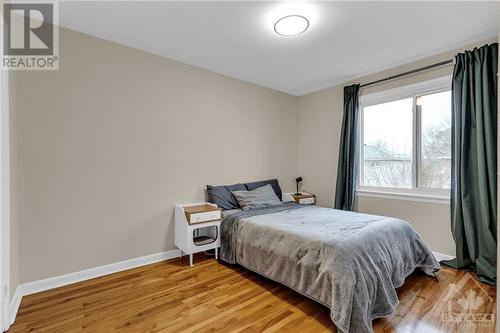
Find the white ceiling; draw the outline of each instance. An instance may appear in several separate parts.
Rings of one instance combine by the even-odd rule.
[[[356,2],[319,2],[293,3],[259,1],[191,2],[137,2],[123,1],[101,2],[83,2],[61,2],[59,13],[60,25],[75,30],[173,59],[232,77],[295,95],[300,95],[314,91],[394,65],[405,63],[430,55],[496,36],[498,29],[498,2]],[[276,19],[291,13],[298,13],[309,18],[311,27],[303,34],[296,37],[281,37],[274,33],[273,24]]]

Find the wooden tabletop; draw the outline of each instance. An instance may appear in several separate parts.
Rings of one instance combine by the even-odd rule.
[[[297,194],[293,194],[293,197],[296,199],[300,199],[314,197],[314,195],[309,193],[302,193],[298,195]]]
[[[207,204],[203,204],[199,205],[191,206],[184,207],[184,212],[187,214],[192,214],[205,212],[221,210],[221,208]]]

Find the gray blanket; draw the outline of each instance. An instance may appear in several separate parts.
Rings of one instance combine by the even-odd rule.
[[[392,314],[399,303],[395,289],[403,284],[405,278],[418,267],[427,274],[434,276],[434,272],[440,268],[432,253],[409,223],[399,219],[337,210],[333,209],[293,204],[285,204],[280,206],[246,211],[232,211],[225,214],[221,226],[221,258],[229,263],[238,264],[269,278],[279,282],[331,308],[331,318],[340,332],[373,332],[372,319]]]

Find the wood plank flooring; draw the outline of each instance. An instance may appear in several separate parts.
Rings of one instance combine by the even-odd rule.
[[[204,255],[195,257],[195,267],[189,268],[187,257],[154,264],[31,295],[23,298],[15,324],[9,329],[8,333],[31,332],[69,333],[74,332],[336,332],[335,327],[330,320],[327,308],[285,287],[238,266],[226,265]],[[435,279],[417,272],[408,277],[403,287],[398,290],[400,302],[396,313],[390,317],[373,320],[375,332],[494,332],[494,324],[483,316],[483,322],[454,321],[452,313],[463,313],[464,306],[469,310],[468,314],[494,314],[496,310],[495,299],[495,288],[479,283],[469,274],[444,267]],[[456,292],[447,302],[450,282],[457,284]]]

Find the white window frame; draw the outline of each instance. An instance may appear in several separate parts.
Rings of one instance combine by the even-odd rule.
[[[358,187],[356,191],[358,196],[376,197],[380,198],[406,200],[448,204],[450,197],[450,190],[446,189],[439,189],[423,188],[419,187],[420,159],[420,144],[417,139],[421,124],[421,111],[417,108],[416,101],[416,97],[446,91],[451,89],[451,76],[446,76],[439,78],[397,88],[360,96],[360,109],[361,113],[360,134],[360,162]],[[413,101],[412,142],[412,188],[379,187],[362,185],[364,178],[364,108],[370,106],[399,100],[412,97]]]

